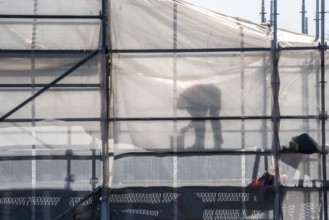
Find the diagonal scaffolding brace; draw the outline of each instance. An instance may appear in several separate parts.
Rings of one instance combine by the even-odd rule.
[[[95,201],[99,200],[99,199],[101,192],[101,187],[97,187],[94,191],[90,193],[77,203],[77,204],[70,208],[65,211],[61,214],[55,218],[54,219],[54,220],[58,220],[62,219],[66,216],[70,214],[74,213],[75,210],[81,205],[89,199],[92,198],[94,202]]]
[[[3,121],[10,116],[16,112],[27,104],[52,87],[67,76],[88,61],[98,54],[98,50],[96,50],[89,55],[78,63],[72,67],[64,73],[48,84],[33,95],[15,107],[11,110],[6,113],[2,116],[0,118],[0,122]]]

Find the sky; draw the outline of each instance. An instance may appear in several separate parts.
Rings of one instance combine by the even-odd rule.
[[[262,0],[186,0],[186,1],[198,6],[232,16],[240,17],[257,23],[261,22],[261,13]],[[302,0],[277,0],[278,14],[278,27],[299,33],[301,33],[301,20]],[[315,34],[315,27],[316,5],[316,0],[305,0],[305,8],[307,12],[306,15],[308,18],[308,32],[311,36]],[[266,16],[267,21],[271,20],[270,19],[270,4],[271,0],[265,0]],[[328,4],[328,0],[326,0],[326,4]]]

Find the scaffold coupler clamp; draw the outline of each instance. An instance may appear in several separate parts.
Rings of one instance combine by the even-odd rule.
[[[321,113],[320,111],[319,118],[321,120],[327,120],[328,118],[327,110],[325,113]]]

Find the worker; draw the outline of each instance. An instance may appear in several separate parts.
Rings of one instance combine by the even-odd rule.
[[[209,117],[218,117],[221,106],[221,93],[218,87],[212,84],[198,84],[187,88],[179,95],[177,103],[177,108],[181,110],[186,110],[190,114],[192,118],[200,118],[205,117],[209,114]],[[205,123],[207,121],[200,119],[202,120],[193,120],[186,126],[181,129],[181,134],[185,134],[189,129],[194,129],[195,136],[195,140],[193,144],[190,149],[205,149],[205,134],[206,130]],[[213,132],[214,146],[215,149],[219,149],[223,143],[223,140],[221,132],[221,125],[219,119],[211,119],[211,124]]]

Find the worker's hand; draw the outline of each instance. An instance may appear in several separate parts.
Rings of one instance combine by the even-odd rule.
[[[189,126],[186,126],[182,128],[181,127],[180,134],[184,134],[187,133],[188,129],[189,131]]]

